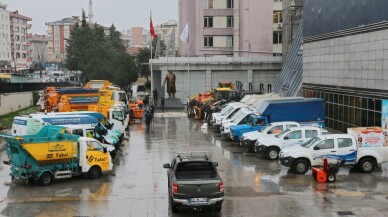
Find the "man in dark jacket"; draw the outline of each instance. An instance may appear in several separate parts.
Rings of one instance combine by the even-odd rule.
[[[146,133],[148,134],[150,130],[150,125],[152,120],[152,116],[150,112],[151,111],[146,110],[145,113],[145,117],[146,129]]]

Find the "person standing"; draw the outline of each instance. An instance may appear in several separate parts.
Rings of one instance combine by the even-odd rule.
[[[139,108],[139,109],[143,109],[144,104],[142,99],[139,99],[137,103]]]
[[[161,102],[162,112],[164,112],[165,101],[164,97],[161,97]]]
[[[158,95],[158,94],[156,87],[153,91],[153,95],[154,105],[157,105]]]
[[[147,135],[150,131],[150,125],[152,120],[152,116],[150,112],[151,111],[146,110],[145,112],[145,116],[146,130]]]

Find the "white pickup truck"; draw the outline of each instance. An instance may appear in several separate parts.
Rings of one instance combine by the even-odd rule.
[[[371,142],[368,144],[363,143],[362,138],[366,138],[360,136],[356,138],[354,135],[344,134],[329,134],[316,137],[310,140],[301,146],[293,146],[283,149],[280,154],[280,161],[283,166],[290,167],[295,172],[299,174],[304,174],[313,166],[323,166],[323,158],[332,159],[343,162],[345,164],[357,166],[362,172],[369,173],[373,171],[381,163],[388,161],[388,147],[383,144],[381,136],[370,140],[366,139],[367,143],[369,141]]]
[[[248,108],[241,108],[232,118],[234,119],[224,119],[221,125],[220,130],[221,133],[224,137],[229,138],[230,132],[230,127],[233,126],[247,123],[248,119],[249,119],[250,115],[254,113],[254,111]]]
[[[304,126],[298,127],[290,128],[275,136],[269,136],[263,137],[257,140],[255,144],[255,152],[266,155],[270,160],[278,159],[280,151],[285,148],[294,145],[300,145],[317,136],[320,136],[322,133],[322,129],[318,127]]]
[[[221,113],[215,116],[214,120],[213,125],[215,128],[220,128],[220,127],[222,123],[225,119],[233,117],[240,109],[246,107],[246,105],[241,103],[232,103],[228,109],[225,113]]]
[[[283,122],[277,122],[271,123],[261,129],[257,131],[248,132],[243,134],[240,140],[239,145],[241,147],[248,148],[249,153],[250,152],[254,152],[255,144],[256,141],[261,138],[270,135],[273,137],[287,129],[300,126],[301,125],[297,122],[287,121]]]

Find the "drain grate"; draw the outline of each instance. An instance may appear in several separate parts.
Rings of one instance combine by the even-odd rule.
[[[337,214],[341,216],[354,215],[356,215],[351,211],[337,211]]]

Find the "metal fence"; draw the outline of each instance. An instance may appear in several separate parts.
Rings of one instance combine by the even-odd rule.
[[[22,92],[37,91],[42,90],[46,87],[51,86],[62,87],[66,87],[71,86],[69,82],[51,82],[49,83],[45,82],[43,83],[0,83],[0,93],[7,93]]]

